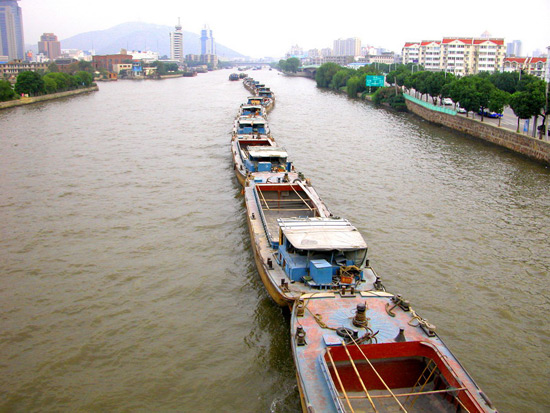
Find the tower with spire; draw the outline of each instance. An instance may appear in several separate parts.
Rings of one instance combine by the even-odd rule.
[[[178,16],[178,23],[175,27],[175,31],[170,33],[170,58],[179,62],[183,63],[184,59],[183,42],[183,35],[181,23]]]

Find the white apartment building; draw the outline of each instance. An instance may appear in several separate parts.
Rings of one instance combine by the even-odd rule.
[[[432,71],[439,71],[440,67],[441,41],[422,41],[419,48],[419,61],[422,66],[424,66],[425,70]]]
[[[458,75],[463,75],[476,74],[483,71],[487,71],[491,72],[503,70],[504,59],[506,54],[506,47],[502,38],[443,38],[441,46],[440,69],[452,72]]]
[[[403,48],[402,51],[403,60],[403,64],[412,63],[419,63],[420,55],[420,42],[407,42]]]
[[[145,62],[151,62],[158,61],[159,59],[159,54],[158,52],[148,51],[130,51],[126,53],[132,55],[133,60],[141,60]]]
[[[411,63],[417,63],[423,66],[426,70],[450,72],[460,76],[478,73],[484,71],[502,71],[506,52],[506,47],[502,38],[468,38],[446,37],[441,41],[424,41],[416,43],[410,42],[406,43],[402,50],[404,64]]]

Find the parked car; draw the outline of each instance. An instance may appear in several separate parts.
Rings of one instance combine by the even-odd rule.
[[[457,112],[460,113],[467,113],[466,109],[465,109],[462,107],[457,103],[456,108]]]
[[[483,111],[479,110],[478,113],[480,115],[491,118],[502,118],[503,115],[500,113],[493,112],[486,110]]]
[[[442,100],[442,104],[447,106],[448,105],[453,105],[453,101],[449,98],[443,98]]]

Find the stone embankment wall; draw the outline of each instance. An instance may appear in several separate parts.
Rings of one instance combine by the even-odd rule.
[[[97,85],[87,88],[74,90],[63,92],[34,97],[22,98],[16,100],[4,102],[0,102],[0,109],[4,109],[23,105],[36,103],[65,97],[72,96],[99,90]]]
[[[547,164],[550,164],[550,142],[528,136],[490,124],[484,123],[478,120],[469,118],[459,115],[452,115],[434,111],[419,105],[411,101],[405,100],[408,110],[430,122],[448,127],[507,148]]]

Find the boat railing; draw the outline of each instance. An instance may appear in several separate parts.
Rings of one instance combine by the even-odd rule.
[[[254,187],[253,192],[255,201],[257,205],[259,215],[268,241],[270,245],[274,248],[275,248],[275,246],[268,228],[264,213],[261,204],[260,200],[258,196],[258,191]]]
[[[243,149],[241,147],[240,142],[237,141],[236,143],[237,145],[237,151],[242,162],[244,163],[245,161],[243,155]]]

